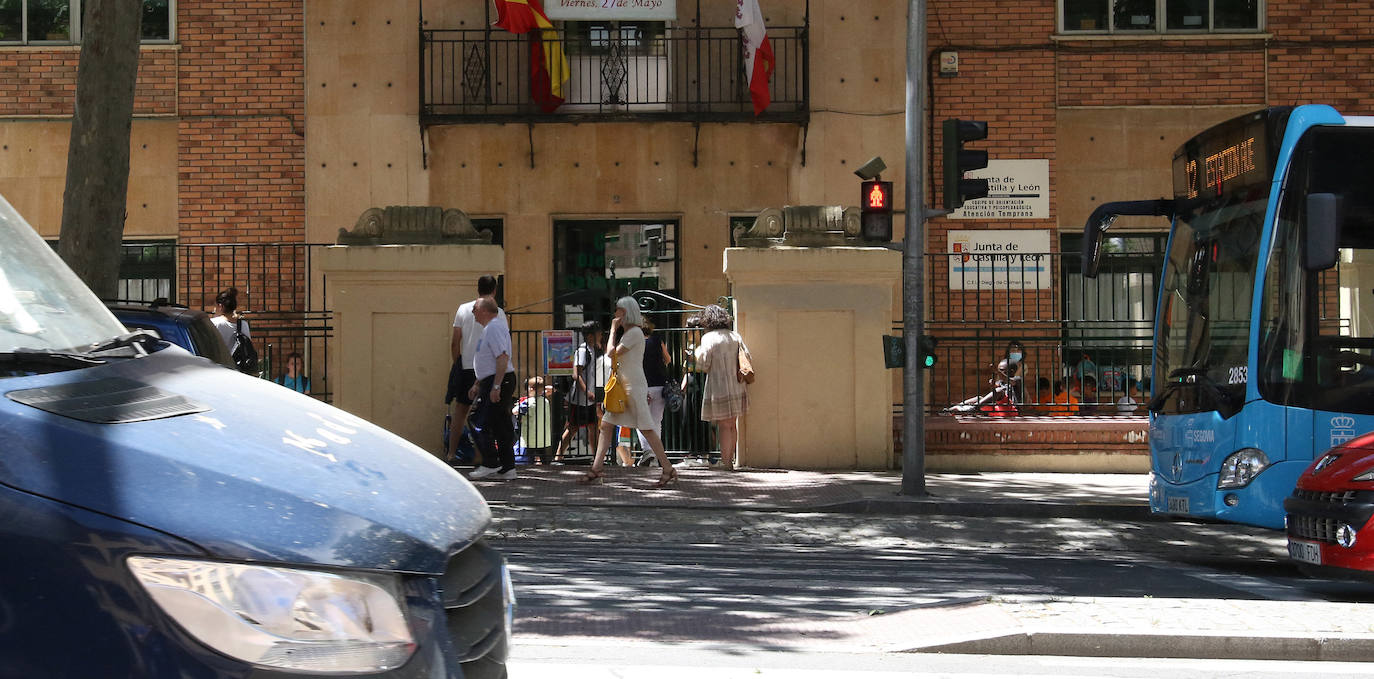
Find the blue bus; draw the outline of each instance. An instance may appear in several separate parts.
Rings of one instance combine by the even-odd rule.
[[[1099,254],[1112,243],[1105,233],[1117,215],[1160,215],[1170,217],[1172,226],[1157,302],[1153,346],[1153,391],[1150,403],[1151,509],[1157,513],[1283,528],[1283,502],[1292,492],[1299,475],[1322,451],[1374,429],[1374,162],[1374,117],[1347,117],[1326,105],[1268,108],[1213,126],[1184,143],[1173,156],[1173,199],[1109,203],[1098,207],[1085,225],[1084,273],[1095,277]]]

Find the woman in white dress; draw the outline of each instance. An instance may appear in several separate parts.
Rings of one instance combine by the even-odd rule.
[[[698,370],[706,373],[706,382],[702,400],[701,419],[717,426],[717,439],[721,452],[720,467],[733,472],[737,449],[738,435],[737,419],[747,411],[748,401],[745,384],[738,379],[739,354],[742,349],[742,343],[738,335],[731,330],[733,324],[729,312],[717,305],[709,305],[700,312],[694,322],[705,331],[694,356]]]
[[[623,413],[606,412],[601,421],[596,451],[591,469],[579,482],[585,485],[603,482],[604,476],[604,461],[608,448],[617,439],[612,434],[614,427],[621,426],[637,429],[648,443],[663,470],[660,479],[651,487],[664,488],[677,481],[678,475],[667,456],[649,406],[649,389],[643,367],[645,337],[641,327],[645,322],[635,300],[629,296],[617,300],[610,336],[612,343],[607,353],[618,360],[617,379],[624,385],[627,396],[627,407]]]

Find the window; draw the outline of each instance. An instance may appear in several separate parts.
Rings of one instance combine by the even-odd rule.
[[[0,44],[68,44],[80,41],[81,0],[0,0]],[[172,40],[173,12],[173,0],[142,0],[141,39],[146,42],[166,42]]]
[[[1263,0],[1060,0],[1061,33],[1106,33],[1127,35],[1141,33],[1181,33],[1234,32],[1257,31],[1262,27]]]

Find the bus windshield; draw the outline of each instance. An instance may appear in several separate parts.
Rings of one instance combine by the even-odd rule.
[[[1374,128],[1329,126],[1313,128],[1297,143],[1280,202],[1273,245],[1266,266],[1259,350],[1259,388],[1261,397],[1278,404],[1351,414],[1374,414],[1374,194],[1367,188],[1374,185],[1374,169],[1367,159],[1374,156]],[[1336,267],[1322,271],[1306,271],[1301,267],[1302,236],[1306,228],[1306,198],[1315,192],[1339,195],[1343,204]]]
[[[1246,378],[1252,295],[1257,269],[1259,244],[1268,198],[1268,184],[1256,183],[1200,203],[1192,203],[1177,215],[1164,270],[1161,313],[1157,326],[1154,383],[1160,396],[1160,412],[1183,413],[1234,408],[1243,402]],[[1187,383],[1194,389],[1166,389],[1172,383]]]

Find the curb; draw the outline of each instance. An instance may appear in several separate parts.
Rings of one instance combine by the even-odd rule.
[[[816,512],[882,515],[941,515],[975,517],[1048,518],[1072,518],[1114,520],[1138,522],[1147,521],[1171,521],[1170,517],[1152,514],[1148,505],[1131,503],[1065,503],[1032,501],[1028,502],[943,500],[926,498],[905,500],[897,499],[865,499],[815,507],[809,509]]]
[[[983,518],[1068,518],[1139,522],[1169,522],[1171,517],[1151,513],[1149,507],[1143,504],[1071,503],[991,501],[865,499],[823,505],[727,504],[684,502],[658,502],[639,500],[623,502],[570,502],[565,500],[549,501],[523,499],[487,500],[490,506],[529,507],[550,506],[559,507],[677,509],[787,513],[810,513],[905,516],[938,515]]]
[[[1025,655],[1202,659],[1374,662],[1374,635],[1350,636],[1244,636],[1184,633],[1172,634],[1150,634],[1122,633],[1112,634],[1042,631],[1010,634],[982,639],[907,649],[902,652],[992,655]]]

